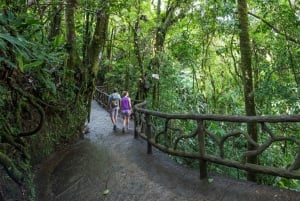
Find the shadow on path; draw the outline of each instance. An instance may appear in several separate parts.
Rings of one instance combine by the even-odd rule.
[[[300,193],[262,185],[220,177],[212,176],[213,182],[199,181],[199,170],[194,170],[178,165],[166,155],[154,149],[152,155],[146,155],[146,142],[141,139],[134,139],[132,129],[127,133],[122,133],[120,129],[114,132],[112,126],[109,115],[106,111],[93,102],[92,107],[91,121],[88,126],[90,130],[85,139],[56,153],[40,166],[36,174],[38,201],[295,201],[300,200]],[[103,193],[107,188],[110,192],[105,195]],[[121,127],[121,119],[118,126]]]

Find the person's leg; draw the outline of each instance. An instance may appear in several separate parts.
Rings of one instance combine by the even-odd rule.
[[[115,124],[117,124],[118,114],[119,109],[116,108],[115,111]]]
[[[125,132],[126,124],[126,115],[123,111],[122,113],[123,119],[123,125],[122,132],[124,133]]]
[[[114,124],[114,113],[112,108],[110,111],[110,115],[112,123]]]
[[[117,123],[116,119],[117,111],[114,107],[112,110],[112,115],[111,119],[112,117],[113,129],[116,130],[116,121]]]
[[[130,109],[128,115],[128,120],[127,129],[129,129],[129,126],[132,112]]]
[[[126,117],[126,125],[127,131],[129,128],[129,124],[130,118],[130,114],[127,114]]]

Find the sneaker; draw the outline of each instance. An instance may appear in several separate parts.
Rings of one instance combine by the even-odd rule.
[[[125,128],[123,126],[122,131],[124,134],[125,132]]]
[[[117,128],[117,126],[115,124],[113,127],[113,130],[116,130]]]

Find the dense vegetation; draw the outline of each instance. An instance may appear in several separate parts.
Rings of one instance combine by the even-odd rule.
[[[245,115],[298,114],[300,109],[299,91],[300,77],[299,58],[299,36],[300,6],[297,1],[287,0],[256,1],[248,0],[228,1],[180,0],[130,0],[126,1],[114,0],[107,1],[81,0],[29,0],[25,2],[20,0],[7,0],[0,3],[0,93],[0,133],[0,171],[7,174],[7,178],[18,185],[20,192],[34,200],[32,173],[32,166],[64,144],[72,142],[80,137],[89,113],[91,100],[96,85],[107,85],[109,90],[113,87],[117,87],[121,90],[129,90],[132,99],[138,100],[147,99],[153,109],[169,112],[186,112]],[[299,187],[299,182],[279,179],[277,185]],[[256,128],[248,124],[247,130],[256,139]],[[218,171],[225,172],[217,167],[212,168]],[[255,162],[257,158],[253,158],[249,161]],[[262,181],[268,183],[275,183],[272,181]],[[267,155],[271,158],[277,155]],[[248,175],[249,180],[254,175]]]

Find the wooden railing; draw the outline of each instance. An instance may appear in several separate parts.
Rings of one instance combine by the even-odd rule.
[[[108,104],[108,100],[109,94],[107,92],[107,87],[101,86],[97,86],[94,94],[94,100],[96,100],[102,107],[107,108]],[[134,105],[138,103],[140,103],[143,101],[131,99],[132,105]]]
[[[218,164],[243,170],[253,173],[258,173],[289,178],[300,179],[300,115],[288,116],[235,116],[190,114],[170,114],[146,109],[146,102],[134,105],[134,138],[141,137],[147,141],[147,152],[151,155],[153,146],[170,155],[199,160],[200,176],[201,179],[207,178],[208,168],[208,162]],[[248,123],[257,124],[259,137],[258,142],[254,141],[248,133],[246,128]],[[94,96],[99,103],[107,101],[107,94],[100,90],[96,93],[103,93]],[[290,154],[292,159],[287,165],[285,161],[281,161],[280,154]],[[259,160],[258,164],[253,164],[247,163],[247,157],[257,156]],[[273,161],[260,161],[266,159],[270,160],[270,154],[276,155]],[[256,148],[250,151],[246,148],[249,143]],[[185,127],[194,128],[190,130],[184,130]],[[105,98],[101,101],[97,100]]]
[[[171,155],[184,157],[198,159],[200,163],[200,178],[207,178],[207,162],[210,162],[240,169],[256,173],[260,173],[288,178],[300,179],[300,157],[299,153],[300,149],[300,115],[288,116],[234,116],[212,115],[190,114],[172,114],[153,111],[145,109],[146,103],[136,104],[134,112],[135,120],[135,137],[140,136],[147,141],[148,153],[152,153],[152,145],[162,151]],[[281,152],[292,153],[291,149],[297,150],[291,163],[287,166],[278,164],[279,156],[275,157],[275,161],[267,165],[251,164],[246,162],[246,158],[250,156],[259,156],[263,154],[269,154],[272,149]],[[244,128],[246,128],[247,123],[254,123],[259,127],[260,143],[255,142],[248,134]],[[184,130],[179,126],[188,122],[194,122],[194,129],[191,131]],[[253,144],[256,149],[249,151],[246,147],[247,142]],[[231,146],[232,150],[239,153],[237,157],[232,157],[233,153],[227,153]],[[191,151],[185,148],[191,144],[195,149]],[[223,133],[214,133],[213,130],[223,131]],[[237,146],[240,150],[234,150]],[[259,164],[263,164],[262,160]],[[215,149],[212,152],[211,148]],[[276,166],[271,165],[276,163]]]
[[[108,100],[109,94],[105,91],[107,91],[106,87],[101,86],[97,86],[94,94],[94,98],[102,107],[107,108],[108,104]]]

